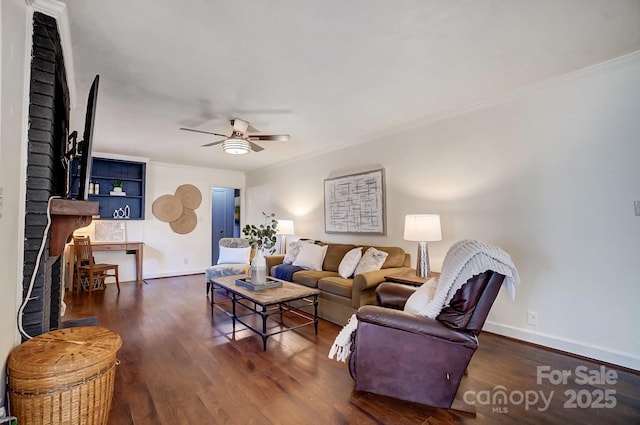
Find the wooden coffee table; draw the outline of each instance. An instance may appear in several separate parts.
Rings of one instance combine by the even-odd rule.
[[[255,291],[236,284],[236,279],[243,279],[248,275],[236,275],[234,276],[217,277],[212,279],[211,304],[213,314],[213,308],[218,308],[232,318],[233,324],[233,332],[235,332],[236,321],[262,337],[264,351],[266,351],[267,337],[313,324],[317,336],[318,330],[318,298],[319,290],[281,280],[284,286],[280,287]],[[290,313],[310,320],[301,324],[290,327],[285,325],[282,319],[285,312]],[[285,328],[270,332],[267,328],[267,319],[277,313],[280,317],[279,324]],[[243,318],[258,314],[262,320],[261,329],[257,329],[247,323]],[[231,311],[222,307],[224,303],[215,303],[215,296],[221,296],[226,300],[231,301]],[[313,306],[313,316],[300,310],[300,307]],[[238,314],[238,306],[242,306],[250,312]],[[298,302],[303,305],[292,306],[292,302]]]

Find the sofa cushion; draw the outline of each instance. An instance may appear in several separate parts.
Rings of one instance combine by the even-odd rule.
[[[335,272],[325,271],[319,271],[303,270],[294,273],[293,278],[293,282],[310,287],[314,288],[318,288],[318,281],[325,277],[335,277],[339,275]]]
[[[355,247],[355,245],[349,244],[328,244],[327,247],[327,254],[326,254],[322,269],[328,271],[338,272],[339,266],[345,254]]]
[[[369,247],[363,255],[354,272],[354,275],[356,275],[376,270],[380,270],[383,264],[388,256],[388,253],[383,251],[378,250],[373,247]]]
[[[322,291],[349,298],[352,296],[352,291],[353,279],[346,279],[339,277],[324,277],[318,281],[318,288]]]
[[[293,266],[298,266],[306,269],[320,271],[323,269],[323,262],[327,252],[328,246],[323,246],[307,243],[302,243],[300,246],[300,250],[297,257],[293,263]]]

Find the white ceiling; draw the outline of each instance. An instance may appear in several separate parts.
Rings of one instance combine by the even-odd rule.
[[[75,68],[78,107],[72,113],[72,129],[82,129],[89,85],[96,73],[101,76],[94,140],[95,151],[145,157],[153,160],[235,170],[247,170],[369,139],[392,128],[466,105],[510,93],[514,90],[640,49],[640,1],[636,0],[279,0],[263,1],[247,0],[66,0]],[[262,142],[265,151],[236,157],[223,153],[220,146],[205,148],[199,146],[221,138],[178,130],[183,126],[229,134],[228,119],[237,117],[250,121],[262,133],[289,133],[291,142]]]

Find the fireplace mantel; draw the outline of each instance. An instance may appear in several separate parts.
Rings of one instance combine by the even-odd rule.
[[[92,216],[98,214],[99,206],[99,202],[65,199],[53,199],[51,202],[51,209],[52,223],[49,255],[54,256],[58,256],[63,253],[65,244],[71,236],[74,230],[84,227],[90,224],[92,220]]]

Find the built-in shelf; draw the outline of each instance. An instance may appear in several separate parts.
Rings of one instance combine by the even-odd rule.
[[[97,182],[99,189],[98,193],[90,193],[88,199],[99,203],[99,220],[143,220],[145,216],[145,191],[146,163],[142,162],[129,161],[107,158],[93,157],[90,181],[93,188]],[[108,193],[113,190],[113,181],[121,181],[124,185],[123,190],[127,196],[113,196]],[[78,193],[78,179],[73,177],[77,174],[77,167],[71,166],[71,194]]]

